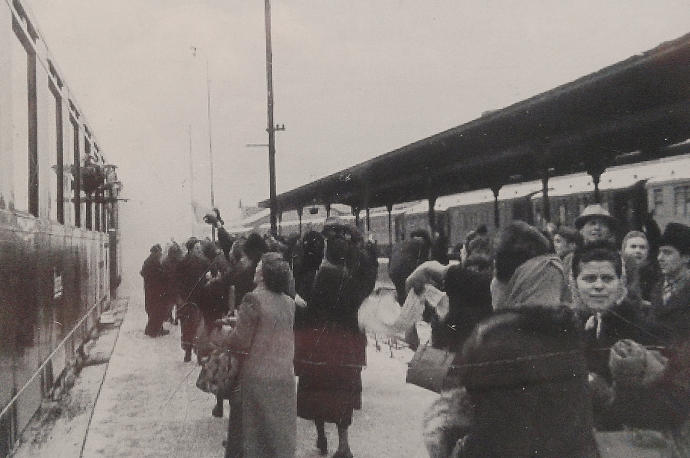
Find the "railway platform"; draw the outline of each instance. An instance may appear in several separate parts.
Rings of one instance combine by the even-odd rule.
[[[195,362],[183,362],[179,327],[165,324],[171,331],[169,335],[152,339],[143,334],[146,318],[142,298],[131,298],[116,303],[100,328],[99,338],[86,345],[87,359],[71,390],[63,394],[60,400],[46,403],[24,433],[12,456],[16,458],[41,457],[51,458],[96,457],[222,457],[229,411],[226,401],[223,419],[211,416],[214,398],[196,388],[195,384],[200,368]],[[363,410],[356,411],[350,435],[354,455],[360,457],[400,457],[419,458],[427,456],[422,437],[422,414],[437,395],[429,391],[404,383],[407,364],[413,352],[404,346],[390,348],[384,343],[377,351],[375,339],[370,338],[367,353],[368,366],[363,372]],[[597,439],[603,456],[609,458],[666,456],[655,445],[637,446],[630,443],[631,432],[597,434]],[[315,446],[315,432],[312,422],[298,419],[297,458],[320,457]],[[338,443],[334,425],[327,425],[326,432],[331,449]],[[390,289],[390,281],[383,277],[376,287]]]
[[[222,457],[229,411],[227,402],[223,419],[211,417],[211,409],[215,402],[212,396],[197,389],[195,384],[200,368],[195,362],[184,363],[180,343],[179,326],[164,325],[171,330],[169,335],[152,339],[143,334],[146,319],[142,299],[131,297],[115,342],[111,342],[110,355],[105,340],[93,351],[104,364],[88,366],[83,369],[66,399],[55,404],[57,408],[36,416],[13,455],[20,458],[31,457]],[[426,455],[421,434],[422,414],[436,394],[405,383],[406,365],[413,353],[407,348],[377,350],[372,338],[367,350],[368,366],[363,373],[363,410],[356,411],[350,436],[353,452],[357,457],[422,457]],[[316,433],[312,422],[298,419],[298,457],[306,458],[320,456],[315,446]],[[334,425],[327,425],[326,431],[330,447],[334,451],[337,444],[337,433]]]

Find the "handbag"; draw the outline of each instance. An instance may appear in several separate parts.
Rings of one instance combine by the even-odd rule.
[[[232,365],[231,352],[220,350],[213,350],[209,356],[203,361],[201,370],[197,379],[196,386],[203,391],[209,393],[228,399],[236,384],[239,371],[238,364]]]
[[[426,343],[421,345],[417,348],[413,357],[409,363],[406,378],[406,382],[439,393],[444,388],[447,375],[455,358],[455,353],[448,350],[434,348],[428,340]]]

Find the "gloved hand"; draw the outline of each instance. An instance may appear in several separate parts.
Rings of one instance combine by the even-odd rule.
[[[217,208],[213,208],[213,213],[207,213],[203,218],[204,222],[215,226],[224,224],[224,222],[222,218],[218,209]]]
[[[645,386],[651,384],[661,376],[666,368],[668,360],[658,352],[650,350],[639,344],[629,339],[617,341],[611,349],[609,360],[609,367],[614,380],[617,384],[625,386]]]

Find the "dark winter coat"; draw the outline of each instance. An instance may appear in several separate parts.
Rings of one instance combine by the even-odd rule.
[[[316,275],[310,299],[307,306],[306,319],[307,326],[295,329],[295,366],[300,377],[298,386],[297,407],[299,416],[308,419],[319,419],[345,426],[351,423],[353,410],[361,408],[361,369],[366,363],[366,336],[358,327],[357,312],[364,299],[373,291],[377,272],[377,261],[364,250],[356,249],[348,258],[348,267],[326,261],[322,262]]]
[[[306,331],[313,339],[307,343],[307,348],[300,349],[297,359],[313,364],[333,366],[364,366],[366,362],[365,353],[366,338],[359,328],[357,318],[358,307],[373,289],[373,285],[362,284],[362,274],[352,273],[343,266],[336,266],[325,260],[321,265],[315,278],[311,296],[307,309],[308,320],[311,325]]]
[[[178,281],[182,302],[192,302],[198,305],[201,304],[203,287],[206,282],[205,274],[208,270],[209,264],[208,260],[203,256],[192,253],[187,253],[178,266]]]
[[[428,260],[429,254],[429,243],[420,238],[413,238],[393,246],[388,268],[390,278],[396,289],[397,299],[400,304],[404,303],[406,297],[405,288],[405,281],[417,266]]]
[[[431,457],[522,457],[535,456],[558,457],[593,457],[598,456],[592,428],[592,414],[587,383],[587,373],[580,335],[572,312],[566,308],[523,306],[518,309],[505,309],[483,322],[466,341],[456,373],[461,387],[442,394],[427,413],[424,420],[424,433],[427,449]]]
[[[676,427],[686,419],[690,408],[690,398],[688,360],[689,353],[687,347],[683,350],[669,347],[660,349],[662,353],[669,358],[668,366],[662,377],[647,386],[636,385],[627,386],[617,383],[611,385],[613,398],[609,399],[597,395],[597,388],[593,386],[595,423],[600,430],[620,430],[624,425],[659,430],[666,430]],[[587,362],[589,371],[600,376],[609,384],[613,382],[609,366],[610,347],[620,340],[629,338],[640,344],[655,347],[665,343],[664,328],[654,321],[653,310],[637,302],[627,300],[601,315],[600,323],[585,331]],[[591,314],[582,314],[581,318],[583,327]]]
[[[159,308],[164,301],[166,288],[166,280],[160,260],[160,254],[152,253],[144,262],[141,269],[140,274],[143,278],[144,282],[145,298],[145,308],[147,313],[151,313],[154,309]]]
[[[663,299],[663,277],[659,279],[652,292],[651,297],[651,301],[654,306],[654,317],[657,324],[662,327],[665,334],[665,340],[667,344],[671,344],[675,342],[684,342],[690,340],[690,275],[687,275],[678,287],[671,295],[665,305]]]
[[[444,287],[449,299],[449,311],[445,318],[441,321],[436,314],[432,320],[432,345],[437,348],[447,348],[453,351],[459,351],[467,338],[472,332],[477,323],[488,317],[492,312],[490,286],[492,277],[490,273],[482,273],[471,270],[459,265],[454,265],[449,268],[446,275]]]
[[[231,278],[230,267],[224,256],[218,255],[211,263],[210,272],[214,274],[212,278],[205,280],[202,291],[200,308],[208,325],[213,321],[220,318],[228,312],[228,297],[230,289]]]

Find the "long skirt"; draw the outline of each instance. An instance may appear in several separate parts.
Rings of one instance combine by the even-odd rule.
[[[231,407],[228,436],[225,457],[260,458],[266,457],[277,458],[294,458],[296,451],[296,422],[295,389],[294,377],[282,379],[268,380],[264,378],[241,377],[240,390],[232,393],[230,401]]]
[[[352,422],[353,411],[361,409],[361,396],[362,390],[361,367],[314,366],[310,369],[304,371],[299,378],[297,394],[297,413],[299,417],[312,420],[317,419],[330,423],[334,423],[340,426],[349,426]]]

